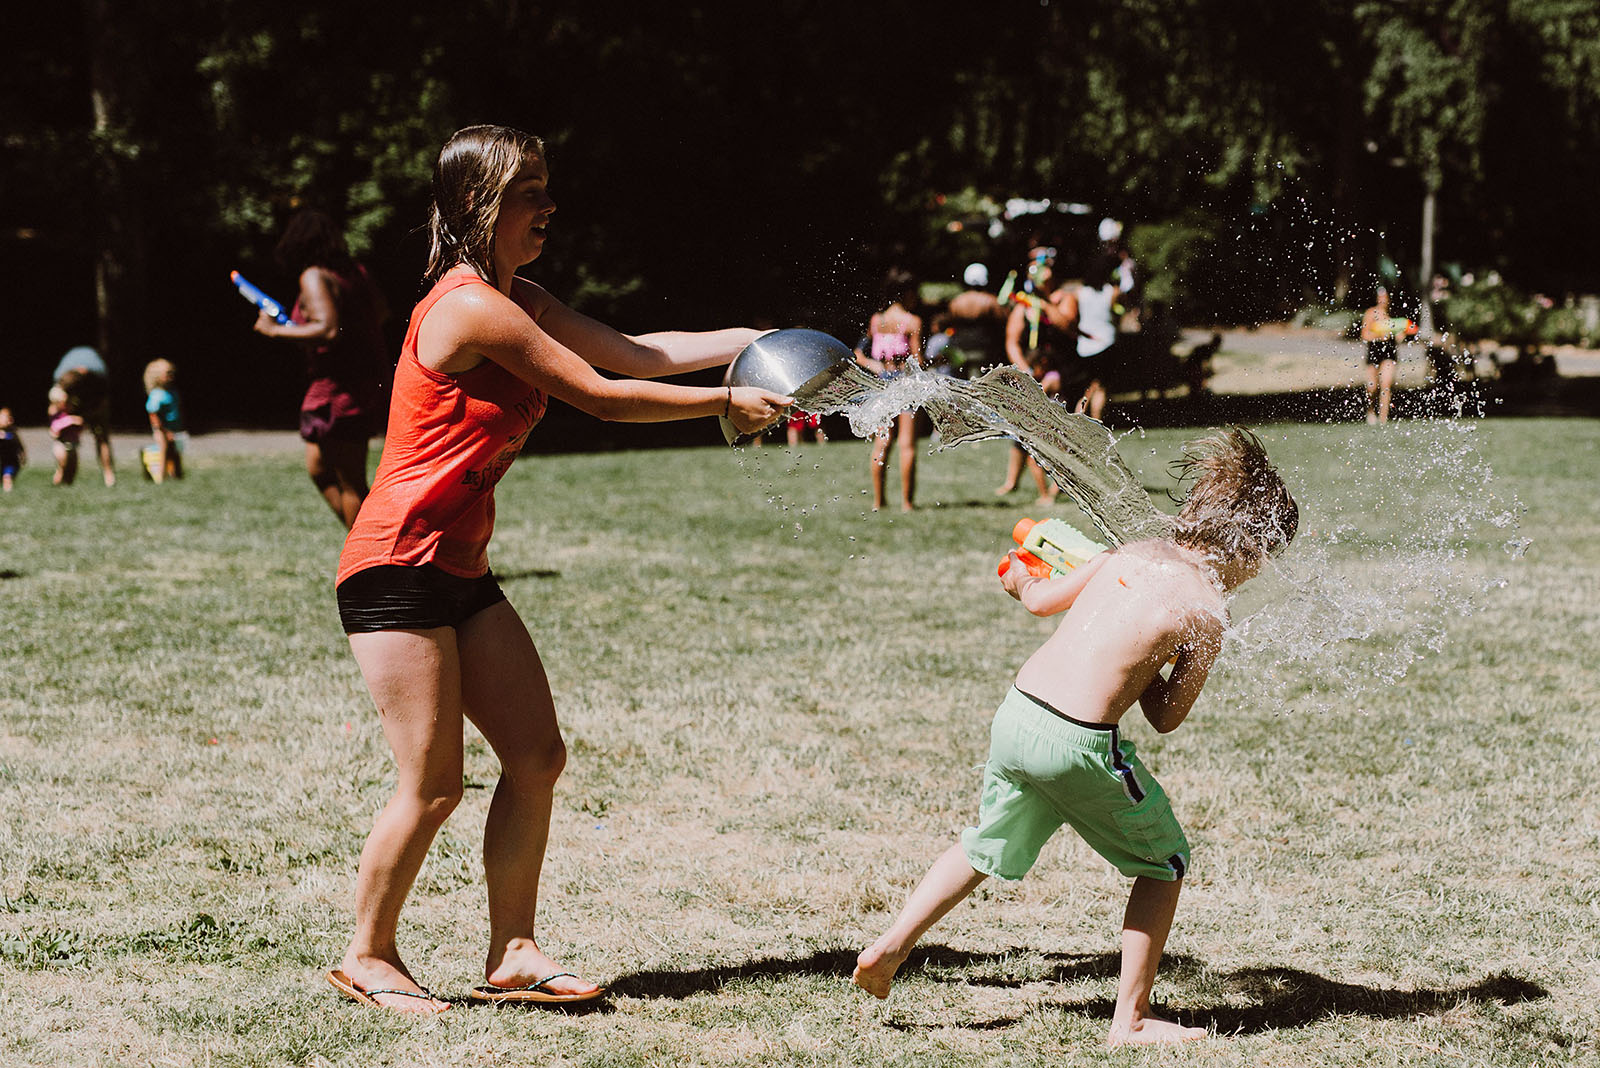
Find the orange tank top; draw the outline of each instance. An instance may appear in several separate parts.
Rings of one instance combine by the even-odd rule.
[[[391,564],[413,566],[429,563],[457,577],[476,578],[488,571],[487,551],[495,516],[494,488],[519,453],[527,437],[547,409],[546,395],[487,358],[471,370],[452,375],[429,370],[417,359],[417,335],[423,319],[440,298],[461,286],[489,284],[465,269],[448,272],[413,310],[394,380],[386,441],[371,491],[361,507],[340,558],[336,582],[369,567]]]

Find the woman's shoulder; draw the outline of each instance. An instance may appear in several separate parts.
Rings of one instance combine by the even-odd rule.
[[[543,287],[532,281],[520,276],[515,276],[512,283],[511,300],[536,320],[556,300]]]

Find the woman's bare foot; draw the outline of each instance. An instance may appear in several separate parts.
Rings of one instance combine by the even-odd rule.
[[[996,488],[993,492],[996,497],[1004,497],[1013,492],[1017,488],[1015,483],[1008,485],[1003,485]]]
[[[879,943],[874,943],[858,955],[857,964],[852,975],[852,982],[865,991],[880,999],[887,999],[895,975],[906,958],[907,953],[891,954]]]
[[[530,986],[548,979],[542,988],[552,994],[590,994],[600,989],[597,985],[564,973],[565,969],[544,953],[531,938],[515,938],[510,940],[497,961],[492,951],[485,970],[486,981],[492,986],[510,989]]]
[[[378,958],[347,952],[339,968],[358,989],[383,1008],[408,1013],[434,1015],[451,1009],[449,1003],[430,996],[407,996],[407,994],[424,995],[428,993],[410,975],[404,965]],[[373,991],[401,991],[405,993],[369,993]]]
[[[1210,1032],[1205,1028],[1184,1026],[1175,1022],[1152,1016],[1145,1016],[1126,1023],[1114,1022],[1108,1036],[1108,1047],[1113,1048],[1124,1045],[1172,1044],[1206,1038]]]
[[[903,501],[900,509],[904,512],[910,512],[915,510],[915,504],[910,501]]]

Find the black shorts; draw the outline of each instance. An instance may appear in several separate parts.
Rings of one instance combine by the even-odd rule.
[[[336,594],[341,622],[346,634],[396,630],[419,630],[446,627],[456,628],[476,614],[506,599],[491,571],[478,578],[460,578],[429,564],[416,566],[377,565],[352,574],[337,586]]]
[[[1392,338],[1367,341],[1366,348],[1365,364],[1372,366],[1380,366],[1384,361],[1397,361],[1397,342]]]

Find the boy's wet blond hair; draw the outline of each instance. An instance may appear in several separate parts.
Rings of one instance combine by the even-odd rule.
[[[1201,552],[1255,561],[1282,551],[1292,540],[1298,528],[1298,507],[1258,438],[1249,430],[1236,426],[1184,445],[1182,458],[1173,465],[1180,480],[1194,479],[1177,517],[1175,540],[1182,546]]]
[[[162,385],[170,375],[175,374],[175,366],[170,360],[159,358],[147,364],[143,372],[143,382],[144,388],[147,393]]]

